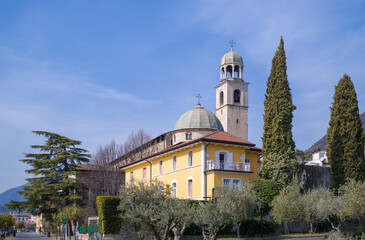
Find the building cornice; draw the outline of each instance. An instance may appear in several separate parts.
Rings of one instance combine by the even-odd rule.
[[[181,151],[192,146],[201,145],[199,144],[206,143],[210,143],[223,144],[235,146],[244,146],[246,150],[261,151],[257,148],[255,148],[255,144],[235,142],[233,141],[220,140],[214,139],[207,139],[206,137],[210,135],[209,133],[208,135],[198,138],[185,142],[175,145],[169,148],[143,158],[137,161],[124,165],[120,167],[122,169],[136,165],[137,165],[148,160],[152,160],[172,153],[177,151]]]

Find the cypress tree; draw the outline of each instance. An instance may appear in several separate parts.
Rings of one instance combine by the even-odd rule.
[[[360,117],[356,92],[353,83],[348,75],[344,74],[335,87],[335,92],[331,109],[331,116],[326,139],[328,143],[327,154],[330,166],[332,181],[332,187],[337,188],[349,179],[354,179],[358,181],[362,181],[365,180],[365,169],[364,146],[364,135]]]
[[[262,139],[263,141],[263,159],[262,168],[259,175],[263,178],[270,179],[272,178],[272,169],[275,168],[275,160],[282,159],[290,160],[295,159],[295,144],[292,137],[292,125],[293,111],[297,108],[293,104],[287,74],[286,58],[283,38],[281,37],[279,46],[272,60],[271,72],[267,82],[267,86],[264,104],[264,131]],[[292,169],[293,174],[296,169]],[[291,166],[295,166],[295,164],[290,164]]]
[[[29,164],[32,168],[25,171],[36,176],[28,179],[30,186],[24,186],[20,194],[24,195],[26,201],[12,201],[6,206],[13,210],[27,211],[35,215],[44,214],[46,218],[65,206],[79,202],[80,197],[78,191],[82,186],[75,180],[78,172],[76,164],[80,164],[88,162],[90,156],[85,149],[76,147],[82,143],[54,133],[42,131],[34,131],[35,134],[43,136],[47,138],[44,145],[32,145],[31,148],[39,150],[41,153],[29,153],[25,154],[26,158],[20,161]]]

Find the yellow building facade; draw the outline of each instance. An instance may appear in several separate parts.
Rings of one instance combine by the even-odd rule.
[[[123,167],[126,178],[126,184],[131,184],[135,181],[142,181],[147,183],[153,180],[158,180],[163,182],[171,187],[173,197],[182,198],[197,199],[201,200],[211,196],[212,189],[218,186],[240,186],[244,183],[258,178],[258,169],[260,162],[260,154],[261,150],[251,143],[241,139],[223,131],[217,131],[199,138],[191,140],[157,153],[149,157]],[[151,176],[151,168],[152,170],[152,179]]]

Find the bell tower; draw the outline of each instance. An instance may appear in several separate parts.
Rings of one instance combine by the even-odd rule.
[[[216,87],[216,115],[222,124],[225,131],[233,135],[248,141],[248,82],[243,81],[243,69],[244,67],[242,57],[237,52],[233,51],[233,47],[231,44],[231,51],[225,54],[221,60],[220,71],[220,82]]]

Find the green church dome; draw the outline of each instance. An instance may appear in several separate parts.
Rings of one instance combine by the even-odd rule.
[[[231,51],[227,53],[222,57],[221,62],[221,67],[222,65],[231,64],[241,64],[239,65],[243,66],[243,60],[241,56],[236,52],[231,49]]]
[[[195,108],[191,110],[184,113],[177,121],[173,130],[190,129],[211,129],[224,131],[223,127],[221,123],[217,117],[211,112],[205,109],[199,104],[195,107]]]

